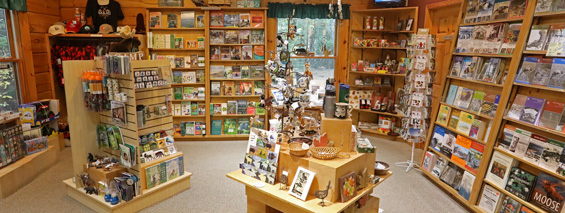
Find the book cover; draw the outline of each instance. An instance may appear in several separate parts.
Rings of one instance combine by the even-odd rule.
[[[195,28],[195,15],[194,11],[181,11],[181,28]]]
[[[550,25],[533,25],[531,28],[529,37],[528,38],[526,45],[526,50],[536,51],[543,50],[545,43],[547,40],[550,27]]]
[[[496,96],[495,94],[485,94],[483,101],[480,108],[480,114],[490,116],[493,110]]]
[[[463,111],[461,111],[459,117],[459,122],[458,122],[456,130],[466,135],[469,135],[470,130],[473,123],[474,117],[474,115],[468,113]]]
[[[457,111],[453,110],[453,113],[452,111],[451,115],[448,125],[449,128],[456,129],[458,125],[460,113],[462,111]]]
[[[469,110],[478,114],[481,109],[482,104],[485,96],[485,92],[481,91],[475,91],[469,107]]]
[[[250,123],[249,118],[238,118],[237,125],[237,134],[249,134],[250,132]]]
[[[470,173],[466,171],[464,173],[459,187],[458,190],[459,195],[460,195],[467,200],[469,200],[471,194],[475,179],[475,176]]]
[[[487,21],[491,20],[491,18],[493,11],[494,4],[494,0],[480,0],[481,6],[479,7],[478,18],[479,16],[479,21]]]
[[[469,69],[469,74],[467,74],[467,79],[475,79],[478,74],[483,62],[483,58],[482,57],[478,57],[474,56],[476,57],[472,57],[472,61],[470,66]]]
[[[564,38],[565,24],[554,24],[550,26],[549,35],[547,40],[545,43],[543,50],[548,50],[551,43],[553,42],[557,42],[561,43],[563,38]],[[541,0],[539,1],[543,1],[545,0]],[[548,1],[550,0],[546,0],[544,1]]]
[[[196,72],[192,71],[188,71],[190,72],[183,72],[183,83],[196,83]],[[185,75],[186,73],[186,77],[185,79]]]
[[[238,27],[239,23],[239,15],[235,14],[225,14],[224,17],[224,27]]]
[[[262,81],[254,81],[254,94],[257,95],[263,95],[264,93],[264,82]]]
[[[494,213],[502,197],[502,193],[493,187],[485,183],[482,194],[480,198],[478,206],[482,209],[489,213]]]
[[[205,78],[205,70],[197,70],[196,73],[196,82],[201,83],[205,83],[206,79]]]
[[[250,67],[250,78],[264,79],[265,77],[265,67],[260,65],[253,65],[251,66]]]
[[[226,30],[225,32],[225,36],[224,40],[225,44],[238,44],[239,42],[239,34],[237,30]]]
[[[247,101],[245,100],[237,100],[236,103],[236,114],[240,114],[243,115],[247,113]],[[229,107],[229,103],[228,101],[228,105]]]
[[[491,30],[487,36],[487,41],[488,43],[487,50],[483,52],[490,54],[499,54],[501,50],[501,47],[505,37],[508,27],[508,23],[498,23],[496,24],[492,24],[492,26]]]
[[[545,99],[538,98],[532,97],[527,97],[525,105],[520,117],[520,121],[521,121],[535,125],[537,124],[539,118],[545,103]]]
[[[211,65],[210,68],[210,78],[213,79],[223,79],[224,77],[224,66],[222,65]]]
[[[505,154],[495,151],[491,159],[485,178],[487,180],[501,188],[503,188],[506,186],[506,182],[510,173],[510,169],[518,163],[515,159]]]
[[[255,104],[256,108],[256,114],[259,115],[265,115],[266,111],[264,107],[261,107],[261,104],[258,102],[255,103],[256,105]]]
[[[551,10],[552,0],[538,0],[536,4],[535,14],[539,13],[550,12]]]
[[[539,58],[531,83],[534,85],[546,86],[547,84],[551,69],[552,65],[553,59],[549,58],[541,58],[540,60]]]
[[[218,46],[211,46],[210,49],[210,59],[213,60],[219,60],[221,59],[220,54],[221,56],[220,47]]]
[[[186,131],[185,129],[186,134],[184,135],[188,135],[190,136],[194,135],[195,131],[195,122],[193,121],[188,121],[190,122],[185,122],[185,127]]]
[[[461,70],[459,74],[459,77],[464,78],[468,78],[468,77],[470,73],[470,69],[472,62],[472,57],[464,57],[463,61],[463,65]]]
[[[544,150],[545,144],[547,140],[548,139],[544,137],[536,134],[532,134],[532,137],[530,138],[530,142],[527,148],[524,159],[536,165],[539,163],[542,154]]]
[[[242,66],[241,67],[241,78],[244,79],[249,79],[250,77],[250,73],[249,66],[245,65],[244,65]]]
[[[253,47],[254,59],[257,60],[263,60],[265,59],[264,50],[264,46],[255,46]]]
[[[447,126],[448,124],[448,119],[450,114],[451,108],[452,107],[447,106],[442,104],[439,109],[439,110],[436,122],[437,122],[443,125]]]
[[[225,36],[224,34],[224,30],[210,30],[210,43],[211,45],[218,44],[224,44],[224,40]]]
[[[458,135],[456,141],[454,149],[451,158],[452,161],[464,167],[466,165],[466,161],[468,157],[470,146],[471,148],[472,141],[460,135]]]
[[[515,98],[513,103],[512,103],[511,107],[508,111],[507,116],[512,119],[519,120],[520,120],[521,115],[525,105],[528,98],[529,97],[521,94],[517,94]]]
[[[445,101],[447,104],[454,105],[454,101],[459,87],[456,85],[451,84],[449,88],[448,95]]]
[[[151,12],[149,13],[150,19],[150,27],[153,28],[161,28],[161,12]]]
[[[256,111],[255,102],[249,102],[247,106],[247,113],[248,115],[252,115],[256,114]]]
[[[500,59],[502,58],[491,58],[488,63],[489,65],[485,71],[482,75],[480,80],[482,81],[495,83],[496,76],[497,76],[500,71],[504,68],[505,63],[506,62]]]
[[[239,46],[232,46],[234,47],[230,47],[230,60],[241,60],[241,47]]]
[[[222,104],[220,104],[214,103],[213,106],[213,114],[216,115],[222,115]]]
[[[505,196],[502,202],[500,209],[500,213],[521,213],[519,210],[521,206],[521,203],[509,196]]]
[[[457,106],[462,108],[464,109],[468,109],[474,92],[474,89],[464,88],[463,89],[458,99],[459,99],[458,105]]]
[[[177,14],[167,14],[167,28],[177,28],[178,26],[178,18]]]
[[[224,134],[232,135],[236,135],[237,133],[237,122],[235,118],[226,118],[228,119],[224,119]]]
[[[465,163],[465,167],[470,170],[476,173],[479,168],[483,155],[485,147],[485,146],[477,142],[473,141],[472,140],[468,156]]]
[[[250,36],[250,40],[251,44],[264,44],[264,32],[261,30],[251,30]]]
[[[224,81],[223,84],[224,84],[223,88],[224,90],[222,95],[228,96],[232,96],[235,95],[235,90],[236,90],[235,86],[235,82],[231,81]]]
[[[210,11],[210,27],[224,27],[224,11],[220,10],[216,11]]]
[[[509,178],[507,183],[504,189],[515,195],[523,200],[528,201],[535,184],[536,184],[536,176],[518,167],[512,167]]]
[[[195,99],[194,92],[194,87],[183,87],[183,100],[186,100]]]
[[[191,115],[197,115],[199,114],[198,103],[196,102],[192,102],[191,105]]]
[[[452,76],[459,76],[463,67],[464,63],[464,58],[466,57],[459,56],[455,56],[452,67],[450,74]]]
[[[531,84],[535,74],[538,61],[539,57],[524,57],[520,70],[516,77],[515,82],[527,84]]]
[[[565,183],[559,179],[548,174],[540,172],[539,176],[536,182],[534,190],[532,195],[531,202],[535,205],[549,212],[553,213],[557,213],[561,212],[563,208],[563,204],[565,193]]]
[[[224,66],[223,78],[226,79],[232,79],[233,77],[233,66]]]
[[[485,131],[487,127],[487,123],[486,121],[482,121],[478,119],[474,119],[472,124],[471,127],[469,134],[469,137],[479,140],[483,140],[486,131]]]
[[[251,20],[251,27],[258,28],[263,28],[264,26],[264,12],[262,11],[252,11],[250,12]]]
[[[227,112],[227,103],[221,103],[221,115],[225,115],[229,114]]]
[[[496,95],[495,98],[495,100],[493,108],[490,115],[491,117],[495,117],[495,116],[497,109],[500,99],[500,95]]]
[[[510,5],[508,18],[510,19],[519,18],[523,17],[525,14],[525,10],[528,5],[527,6],[528,2],[527,0],[511,0]]]
[[[180,87],[174,87],[174,100],[182,100],[183,98],[182,89],[184,88]]]
[[[552,12],[554,12],[565,11],[565,2],[562,0],[553,0],[552,7]]]
[[[547,100],[543,111],[539,120],[539,126],[545,127],[551,129],[556,130],[562,116],[564,110],[565,104],[565,103],[549,100]]]
[[[510,146],[513,141],[514,135],[516,131],[516,127],[506,124],[504,127],[503,132],[503,136],[501,141],[500,139],[499,146],[497,147],[513,152],[515,151],[515,147],[511,151]]]
[[[243,14],[239,14],[239,21],[238,26],[241,27],[250,27],[251,25],[250,14],[248,13],[241,13]]]
[[[253,50],[252,46],[242,46],[242,54],[241,59],[244,60],[253,60]]]
[[[199,28],[204,28],[204,24],[205,20],[204,15],[197,15],[196,20],[196,27]]]
[[[211,135],[221,135],[222,133],[222,120],[212,120],[212,126]]]
[[[227,113],[228,115],[232,115],[237,114],[237,101],[227,101]]]
[[[211,95],[221,95],[221,83],[219,82],[211,82]]]
[[[511,151],[512,150],[516,150],[514,152],[516,157],[523,158],[526,153],[528,145],[529,145],[531,136],[532,133],[523,129],[517,128],[516,127],[516,132],[515,132],[513,140],[510,146]]]
[[[458,39],[457,42],[456,53],[467,53],[471,52],[470,48],[472,48],[473,38],[473,33],[474,27],[472,26],[460,26],[459,29]]]
[[[183,80],[182,76],[183,72],[181,71],[173,71],[173,83],[182,83],[182,78]]]
[[[432,174],[435,176],[439,178],[442,173],[447,161],[448,160],[443,159],[443,158],[438,156],[436,160],[435,165],[432,171]]]
[[[448,162],[444,169],[443,170],[441,175],[440,176],[440,180],[441,180],[448,185],[453,187],[453,186],[455,183],[455,178],[459,169],[458,166],[451,162]]]
[[[479,5],[479,0],[468,0],[468,5],[467,3],[466,11],[464,19],[464,23],[472,23],[477,22],[479,9],[480,3]]]
[[[547,142],[546,142],[538,165],[551,171],[557,171],[560,161],[560,155],[562,154],[565,144],[559,141],[549,138],[547,138]]]
[[[432,172],[429,170],[433,169],[432,161],[433,162],[435,162],[435,158],[436,156],[435,154],[428,151],[425,154],[424,161],[423,159],[422,165],[422,169]]]
[[[470,52],[475,53],[481,53],[485,43],[487,34],[487,29],[489,25],[478,25],[474,26],[472,37],[472,41],[470,45],[471,47],[469,48]]]
[[[506,31],[502,46],[501,47],[501,54],[513,54],[514,50],[515,50],[516,44],[520,31],[522,24],[523,23],[514,23],[510,24],[507,31]]]
[[[225,46],[221,46],[223,47],[220,47],[220,60],[231,60],[231,54],[230,47]]]
[[[506,19],[508,16],[510,1],[511,0],[495,0],[494,6],[493,8],[492,19],[495,20],[499,20]]]
[[[440,152],[446,156],[446,157],[451,159],[454,148],[455,148],[456,140],[457,135],[454,133],[450,131],[446,131],[444,135],[444,142],[441,148],[440,147]]]
[[[549,87],[561,89],[565,88],[565,71],[562,70],[565,70],[565,59],[561,58],[554,58],[550,73],[550,77],[547,86]]]
[[[445,141],[445,132],[448,131],[444,128],[438,125],[436,125],[432,139],[429,146],[439,152]]]

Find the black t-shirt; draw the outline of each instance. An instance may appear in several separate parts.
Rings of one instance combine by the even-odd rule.
[[[124,19],[124,16],[122,12],[120,4],[114,0],[110,0],[108,5],[99,5],[97,0],[88,0],[86,7],[85,16],[88,17],[92,17],[93,23],[97,32],[101,24],[108,24],[113,27],[114,33],[117,29],[118,21]]]

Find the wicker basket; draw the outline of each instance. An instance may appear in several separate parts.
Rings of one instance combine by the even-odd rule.
[[[318,159],[325,160],[330,160],[336,158],[338,154],[342,149],[341,147],[314,147],[310,149],[312,156]]]
[[[293,142],[289,144],[289,150],[290,154],[296,156],[301,157],[306,155],[308,151],[308,149],[302,149],[302,144],[304,143]]]

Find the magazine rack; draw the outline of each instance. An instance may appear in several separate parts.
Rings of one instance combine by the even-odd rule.
[[[83,173],[88,153],[119,156],[120,151],[103,148],[98,148],[96,128],[98,124],[102,123],[119,126],[125,142],[135,146],[137,150],[139,146],[138,137],[163,130],[170,135],[173,130],[171,115],[149,118],[142,129],[137,127],[136,105],[152,105],[165,103],[166,97],[171,95],[170,86],[164,86],[146,89],[134,89],[133,71],[170,66],[169,61],[165,60],[150,61],[146,60],[131,62],[131,70],[130,75],[110,75],[118,80],[121,92],[125,92],[128,96],[125,104],[127,109],[127,125],[113,124],[111,115],[109,111],[99,113],[86,110],[81,82],[82,71],[91,70],[102,67],[102,61],[63,61],[63,68],[66,80],[65,88],[69,117],[69,125],[73,125],[70,132],[72,138],[80,139],[73,142],[72,150],[74,177]],[[146,189],[145,168],[183,155],[181,151],[146,163],[140,163],[140,154],[137,153],[136,160],[138,164],[131,168],[127,169],[128,172],[136,175],[140,178],[139,183],[142,187],[141,194],[128,202],[123,201],[116,205],[111,205],[98,195],[87,195],[84,189],[78,187],[73,178],[63,181],[67,188],[67,194],[71,197],[98,212],[132,212],[141,210],[189,188],[191,173],[185,171],[185,174],[150,189]]]

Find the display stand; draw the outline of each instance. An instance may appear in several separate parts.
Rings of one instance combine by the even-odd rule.
[[[172,135],[172,119],[170,115],[148,119],[144,127],[138,128],[135,108],[138,104],[143,105],[165,104],[166,96],[171,96],[170,86],[165,86],[148,89],[135,89],[133,71],[155,68],[166,68],[170,66],[168,60],[161,60],[151,61],[146,60],[142,61],[132,61],[130,65],[132,72],[128,75],[111,75],[110,77],[118,79],[120,90],[128,95],[126,104],[128,121],[126,125],[119,125],[113,124],[110,112],[98,113],[86,110],[81,82],[82,71],[103,67],[101,61],[66,61],[62,63],[66,81],[65,89],[69,116],[69,123],[72,127],[70,133],[72,138],[79,139],[74,141],[72,147],[74,176],[80,175],[84,170],[84,166],[87,162],[87,153],[117,156],[117,151],[98,147],[96,140],[97,136],[96,129],[97,125],[102,123],[119,126],[125,142],[134,146],[138,149],[139,145],[138,138],[143,135],[163,130]],[[127,169],[128,173],[136,174],[142,187],[141,194],[128,201],[122,201],[117,205],[112,205],[104,200],[100,195],[89,195],[71,178],[64,181],[67,188],[67,194],[76,200],[99,212],[129,212],[138,211],[189,188],[191,173],[187,172],[180,176],[147,190],[145,186],[146,181],[143,171],[148,167],[160,162],[164,162],[175,156],[182,156],[182,152],[145,163],[140,163],[140,153],[135,157],[138,164],[131,168]]]

